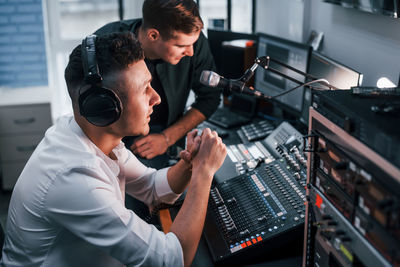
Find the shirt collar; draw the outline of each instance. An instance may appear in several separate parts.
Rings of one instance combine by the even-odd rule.
[[[119,162],[121,154],[121,152],[125,147],[123,142],[122,141],[112,150],[117,158],[117,160],[113,160],[109,157],[106,155],[88,138],[79,125],[76,121],[74,116],[73,115],[69,123],[73,132],[79,136],[84,141],[88,148],[98,156],[104,160],[107,164],[109,166],[116,172],[118,173],[119,171],[119,166],[118,162]]]

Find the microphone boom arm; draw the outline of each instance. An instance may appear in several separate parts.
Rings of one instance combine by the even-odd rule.
[[[314,76],[307,73],[301,71],[295,68],[268,56],[262,56],[255,59],[255,62],[250,69],[246,70],[245,74],[243,75],[241,79],[243,82],[247,82],[251,77],[254,73],[256,68],[259,66],[268,71],[270,71],[287,79],[299,84],[304,84],[304,82],[302,82],[276,69],[270,67],[270,62],[274,62],[276,64],[284,67],[305,77],[312,80],[317,82],[327,87],[332,90],[338,90],[335,86],[331,85],[327,82],[317,78]],[[311,86],[307,85],[309,88],[313,88]],[[248,75],[251,73],[251,76]]]

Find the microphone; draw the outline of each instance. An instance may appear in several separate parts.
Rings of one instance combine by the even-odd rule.
[[[212,71],[207,70],[203,70],[201,74],[200,81],[201,84],[211,87],[216,87],[223,88],[225,92],[226,91],[231,92],[237,92],[257,97],[260,97],[265,98],[265,97],[261,92],[253,90],[246,86],[245,87],[245,83],[239,80],[233,79],[227,79],[223,77]]]

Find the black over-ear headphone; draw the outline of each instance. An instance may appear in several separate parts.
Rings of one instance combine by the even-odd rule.
[[[118,96],[111,90],[101,86],[102,77],[100,74],[96,58],[96,51],[95,47],[96,35],[89,35],[82,41],[81,52],[82,50],[81,56],[82,60],[86,86],[82,86],[79,98],[79,104],[80,114],[89,122],[94,125],[102,127],[110,125],[119,119],[122,109],[121,102]]]

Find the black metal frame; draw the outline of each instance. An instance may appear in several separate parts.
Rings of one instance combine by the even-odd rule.
[[[124,16],[124,9],[123,0],[118,0],[118,9],[119,19],[121,20],[125,19],[123,18]]]

